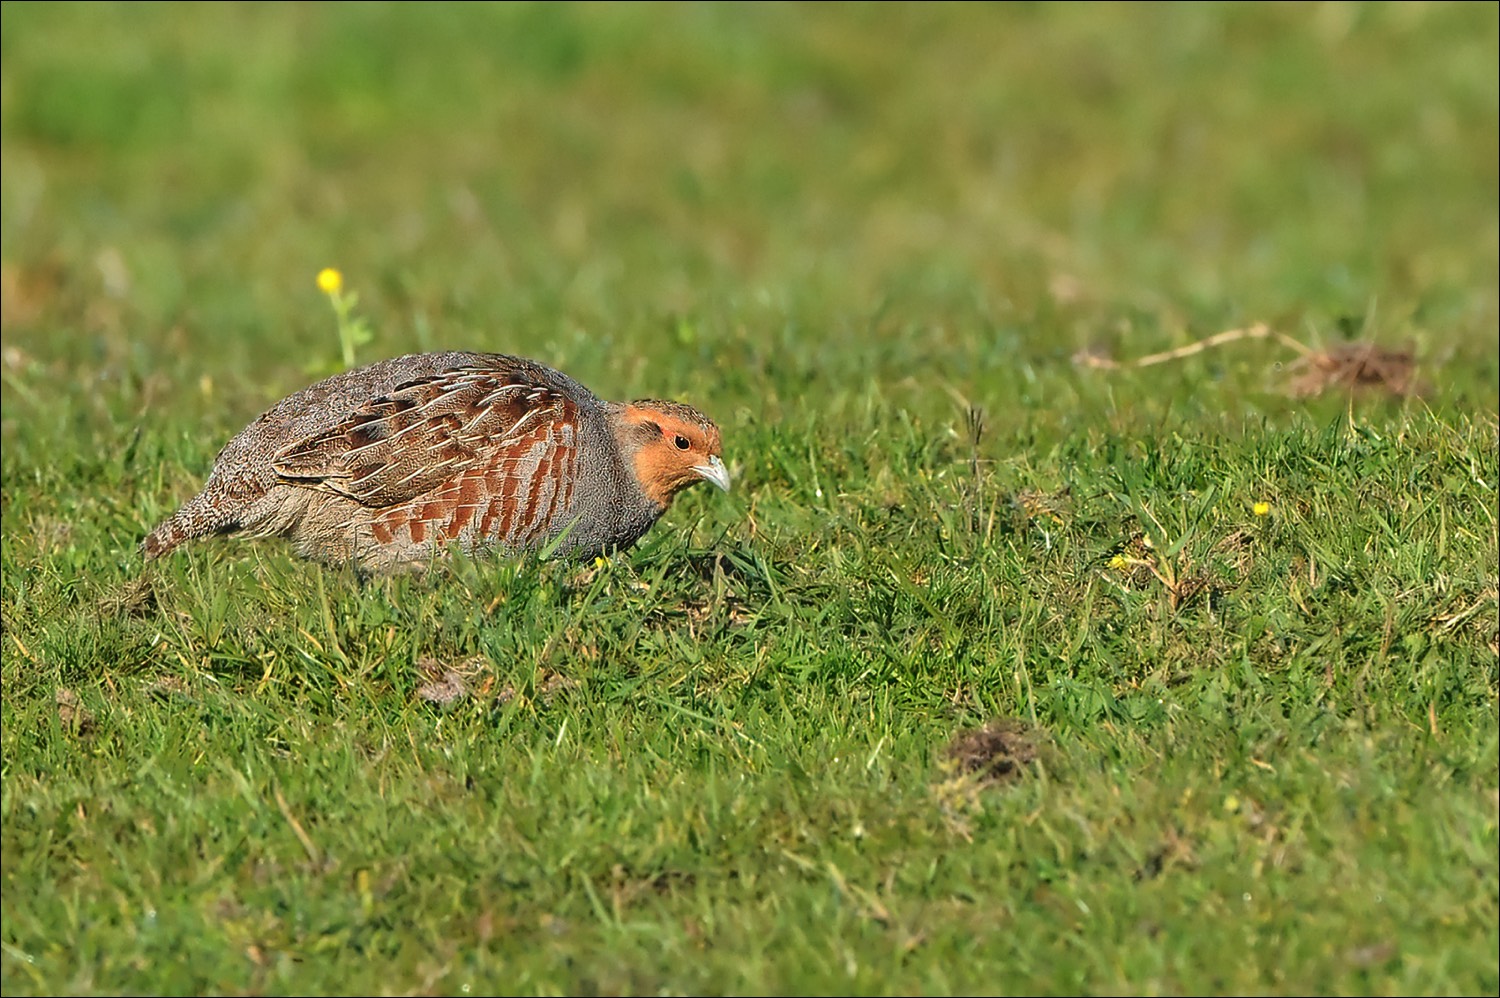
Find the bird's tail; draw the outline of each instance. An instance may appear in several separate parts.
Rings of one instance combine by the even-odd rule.
[[[237,525],[232,518],[226,516],[223,511],[222,497],[211,488],[206,488],[151,531],[141,542],[140,549],[146,561],[151,561],[168,553],[189,540],[234,529]]]

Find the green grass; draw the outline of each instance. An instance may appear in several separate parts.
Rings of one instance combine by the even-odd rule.
[[[1,986],[23,993],[1494,993],[1500,986],[1497,455],[1497,17],[1494,5],[6,5],[0,35],[3,312],[3,801]],[[215,539],[172,555],[140,586],[139,538],[198,487],[219,445],[276,399],[341,364],[333,317],[313,281],[325,265],[342,269],[375,333],[361,360],[450,346],[521,353],[562,368],[608,397],[681,397],[718,418],[736,489],[690,491],[637,547],[597,567],[479,558],[422,579],[360,580],[299,561],[278,543]],[[1274,340],[1244,341],[1154,367],[1099,371],[1072,362],[1084,348],[1127,360],[1261,321],[1321,352],[1352,340],[1415,352],[1422,393],[1287,394],[1295,353]],[[956,767],[949,746],[996,717],[1027,724],[1034,761],[991,783]],[[424,659],[470,671],[471,694],[444,710],[421,697]]]

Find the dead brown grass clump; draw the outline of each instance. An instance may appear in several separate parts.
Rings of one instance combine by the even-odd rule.
[[[1211,348],[1244,339],[1274,339],[1297,352],[1299,357],[1284,369],[1292,377],[1283,389],[1292,397],[1309,398],[1334,390],[1353,392],[1378,392],[1394,397],[1421,394],[1416,375],[1417,364],[1412,348],[1389,349],[1370,342],[1349,341],[1324,349],[1315,349],[1260,322],[1248,327],[1228,330],[1177,348],[1121,362],[1090,349],[1075,354],[1074,361],[1081,366],[1099,369],[1126,369],[1150,366],[1191,356]]]
[[[1339,344],[1326,350],[1312,351],[1304,355],[1288,367],[1288,371],[1296,374],[1287,387],[1288,394],[1298,398],[1316,396],[1333,389],[1352,391],[1378,391],[1397,397],[1416,394],[1416,363],[1412,349],[1386,349],[1371,343],[1354,341]]]

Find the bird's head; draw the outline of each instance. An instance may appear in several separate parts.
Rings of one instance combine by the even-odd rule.
[[[647,497],[663,507],[668,506],[677,492],[701,480],[706,480],[726,491],[730,488],[730,476],[721,456],[721,437],[717,426],[697,409],[681,403],[656,400],[639,400],[625,405],[621,414],[624,431],[621,435],[627,460]]]

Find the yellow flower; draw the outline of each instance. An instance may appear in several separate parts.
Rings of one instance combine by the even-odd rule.
[[[1110,568],[1118,570],[1127,567],[1128,563],[1124,556],[1120,554],[1116,554],[1112,558],[1109,563]]]
[[[1252,508],[1253,514],[1258,517],[1263,517],[1269,514],[1271,507],[1269,502],[1261,501],[1255,503]]]
[[[324,268],[317,275],[316,281],[318,289],[327,295],[335,295],[341,291],[343,283],[342,275],[339,270],[331,268]]]

